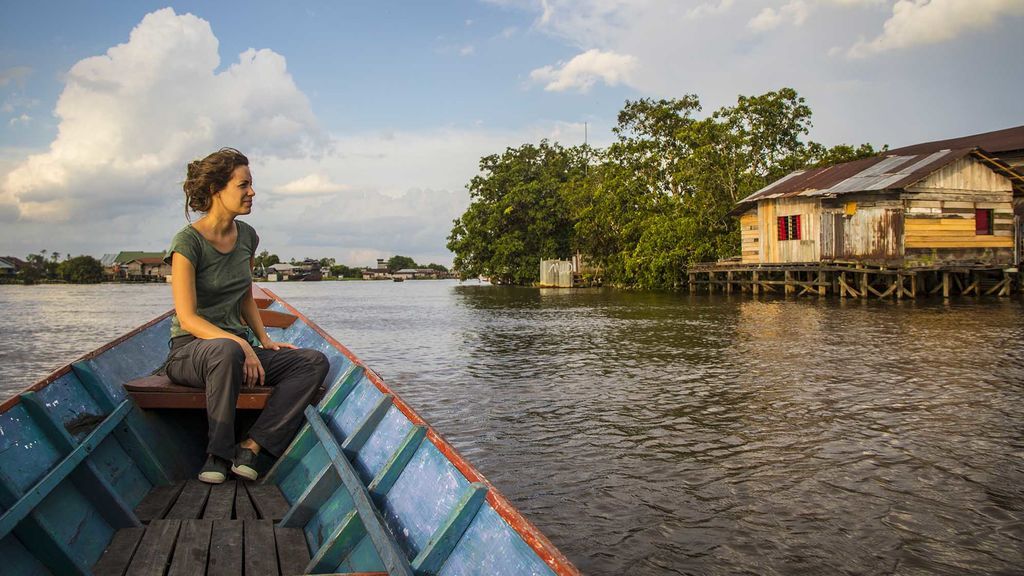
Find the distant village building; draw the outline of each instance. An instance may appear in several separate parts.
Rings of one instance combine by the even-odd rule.
[[[1010,267],[1019,263],[1024,170],[1012,167],[1024,165],[1024,126],[1002,131],[896,149],[874,157],[823,168],[796,171],[741,200],[734,212],[740,216],[743,264],[778,264],[846,262],[904,268],[952,265]]]
[[[10,262],[5,256],[4,258],[0,258],[0,277],[11,277],[15,276],[17,272],[17,268],[14,263]]]
[[[162,281],[168,279],[171,274],[171,265],[163,263],[164,252],[121,251],[111,258],[112,254],[105,254],[100,262],[104,270],[104,274],[108,280],[143,281]]]
[[[367,268],[362,271],[362,278],[365,280],[380,280],[391,279],[392,276],[386,265],[386,261],[383,259],[377,259],[377,263],[376,268]]]
[[[419,279],[436,279],[439,273],[435,270],[430,268],[409,268],[407,269],[400,269],[393,274],[393,278],[400,278],[404,280]]]

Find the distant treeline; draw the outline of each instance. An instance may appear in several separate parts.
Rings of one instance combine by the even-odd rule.
[[[322,269],[329,269],[331,277],[340,278],[361,278],[365,267],[355,267],[337,263],[335,258],[326,257],[318,259],[306,258],[300,260],[293,258],[289,262],[294,265],[307,265],[316,264]],[[425,265],[418,264],[411,256],[395,255],[387,260],[385,266],[390,274],[402,269],[415,268],[427,268],[435,270],[440,274],[447,275],[449,271],[446,267],[440,264],[432,263]],[[280,258],[265,249],[254,258],[256,274],[265,274],[268,267],[281,262]]]
[[[540,259],[568,258],[579,251],[590,264],[599,268],[605,283],[642,288],[672,288],[682,284],[687,265],[739,255],[741,247],[738,220],[729,214],[739,200],[795,169],[844,162],[880,153],[871,144],[828,146],[804,140],[811,125],[811,110],[794,89],[786,88],[756,96],[740,96],[735,106],[723,107],[701,120],[694,116],[702,109],[696,94],[677,99],[626,101],[613,131],[618,139],[606,149],[579,146],[567,147],[545,140],[481,158],[481,173],[468,184],[472,204],[454,224],[447,246],[455,254],[454,267],[463,278],[485,275],[500,283],[531,284],[538,281]]]
[[[34,284],[46,281],[59,281],[74,283],[97,283],[103,281],[103,269],[100,261],[91,256],[83,255],[72,257],[70,253],[62,255],[59,251],[49,252],[44,249],[38,254],[34,253],[27,256],[24,261],[19,262],[13,259],[6,259],[10,264],[15,265],[17,270],[13,277],[14,282],[26,284]]]

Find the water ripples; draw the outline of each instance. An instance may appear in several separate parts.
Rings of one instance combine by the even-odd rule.
[[[1014,573],[1024,563],[1024,312],[1018,300],[875,303],[627,293],[605,290],[564,291],[462,286],[447,282],[282,284],[270,286],[357,353],[443,434],[587,574],[907,574]],[[54,366],[114,337],[96,341],[95,317],[74,321],[76,310],[53,311],[60,297],[0,286],[0,303],[15,311],[14,334],[2,334],[2,381],[27,385],[39,377],[17,378],[38,368],[32,350],[55,350]],[[120,332],[170,307],[161,289],[93,287],[94,307],[138,311],[142,317],[121,323]],[[38,314],[59,319],[52,328],[29,328]],[[43,338],[42,344],[23,345],[30,338]]]

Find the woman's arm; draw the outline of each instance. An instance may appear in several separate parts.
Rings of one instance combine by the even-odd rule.
[[[245,340],[216,326],[197,313],[197,300],[195,288],[195,268],[191,261],[176,251],[172,256],[172,295],[176,314],[181,328],[199,339],[227,338],[237,342],[245,354],[244,381],[247,385],[264,385],[264,371],[250,344]],[[248,298],[252,302],[251,293]]]

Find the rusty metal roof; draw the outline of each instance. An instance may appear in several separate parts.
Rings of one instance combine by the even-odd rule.
[[[1024,150],[1024,125],[1000,130],[938,141],[916,144],[887,151],[888,154],[904,155],[930,153],[935,151],[977,147],[992,153],[998,156],[1002,153]]]
[[[907,155],[886,154],[827,167],[794,172],[739,201],[740,205],[761,200],[788,197],[812,197],[831,196],[855,192],[876,191],[905,188],[923,179],[935,171],[973,152],[973,147]]]

